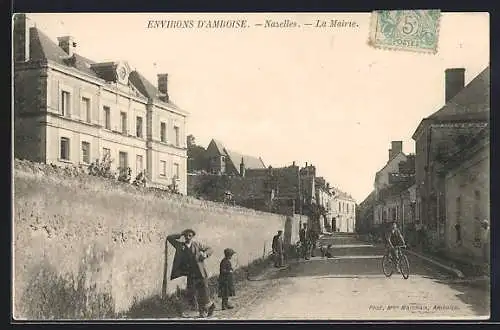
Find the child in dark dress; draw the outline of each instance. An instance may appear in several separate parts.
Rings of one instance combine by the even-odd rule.
[[[219,284],[219,295],[222,299],[222,310],[234,308],[228,302],[230,296],[235,296],[235,291],[233,281],[233,270],[232,266],[231,261],[232,256],[237,252],[227,247],[224,251],[224,257],[220,263]]]

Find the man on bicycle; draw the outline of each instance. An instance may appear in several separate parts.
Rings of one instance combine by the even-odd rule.
[[[396,222],[393,222],[389,230],[386,234],[386,246],[389,250],[390,253],[392,257],[395,262],[397,261],[399,257],[396,253],[396,246],[406,246],[405,240],[401,232],[398,227]]]

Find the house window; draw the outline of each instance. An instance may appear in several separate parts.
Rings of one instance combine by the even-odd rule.
[[[81,119],[86,122],[90,123],[91,121],[91,102],[89,98],[83,97],[82,96],[81,103]]]
[[[174,126],[175,140],[175,144],[176,146],[180,146],[180,131],[178,126]]]
[[[125,112],[121,112],[120,114],[121,122],[121,132],[124,134],[128,133],[127,132],[127,117]]]
[[[127,168],[128,168],[128,160],[127,153],[125,152],[121,152],[120,150],[119,155],[119,167],[122,171],[123,170]]]
[[[136,169],[138,173],[142,171],[143,171],[143,156],[141,155],[137,155],[136,158]]]
[[[160,164],[160,176],[166,176],[166,161],[162,161],[161,159]]]
[[[144,137],[143,136],[143,118],[138,116],[136,119],[136,136],[140,138]]]
[[[71,101],[70,96],[71,96],[69,92],[67,91],[61,91],[61,99],[60,110],[60,114],[64,116],[69,116],[70,110],[70,105]]]
[[[88,164],[90,163],[90,158],[91,160],[90,153],[90,143],[88,142],[82,142],[82,162]]]
[[[65,160],[69,160],[70,158],[70,141],[68,138],[62,137],[60,140],[60,159]]]
[[[161,142],[166,142],[166,124],[163,122],[161,122],[160,127],[160,138]]]
[[[103,108],[104,114],[104,120],[105,128],[107,129],[111,129],[111,127],[110,108],[108,106],[104,106]]]
[[[173,165],[173,169],[174,177],[175,179],[179,179],[180,175],[179,174],[179,165],[178,163],[174,163]]]

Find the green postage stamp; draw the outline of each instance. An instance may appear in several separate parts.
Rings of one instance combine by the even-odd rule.
[[[392,10],[390,11],[374,11],[372,14],[369,43],[374,47],[378,48],[413,51],[435,54],[437,52],[440,14],[440,10]]]

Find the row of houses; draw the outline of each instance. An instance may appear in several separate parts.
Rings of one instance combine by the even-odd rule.
[[[159,73],[156,86],[124,61],[95,62],[79,54],[76,40],[71,36],[65,35],[53,40],[42,31],[24,14],[16,14],[13,23],[14,111],[14,154],[17,158],[63,166],[88,166],[92,163],[107,158],[112,160],[111,169],[115,172],[129,172],[133,178],[144,172],[151,186],[164,187],[175,185],[180,193],[187,194],[186,172],[187,168],[186,127],[188,112],[175,105],[168,94],[168,73]]]
[[[402,141],[392,141],[387,163],[375,174],[374,189],[360,205],[358,214],[360,230],[367,232],[381,228],[385,223],[396,221],[408,235],[411,231],[425,232],[427,247],[459,257],[480,258],[483,252],[481,248],[486,236],[482,235],[482,224],[485,220],[490,221],[489,205],[490,149],[489,135],[490,95],[490,71],[489,66],[464,87],[465,77],[465,68],[454,68],[445,70],[445,104],[440,109],[421,121],[412,136],[415,141],[415,154],[405,154],[402,150]]]
[[[212,139],[206,149],[205,156],[207,168],[194,170],[188,173],[188,194],[198,197],[218,201],[224,201],[259,210],[283,214],[296,214],[307,215],[315,228],[320,231],[331,231],[354,232],[356,203],[350,195],[330,185],[324,178],[317,175],[315,166],[307,163],[302,168],[294,163],[288,166],[278,167],[266,166],[262,158],[246,155],[227,148],[221,141]]]
[[[105,159],[111,159],[110,170],[115,173],[128,173],[132,177],[146,176],[148,186],[164,188],[175,186],[179,193],[220,200],[230,191],[232,201],[244,206],[272,212],[310,215],[321,230],[354,231],[355,202],[350,196],[332,187],[321,177],[317,177],[315,167],[310,165],[300,168],[294,164],[279,168],[266,167],[262,159],[242,154],[226,148],[220,141],[212,140],[205,151],[208,162],[207,175],[188,175],[188,146],[186,127],[189,113],[176,105],[168,93],[168,73],[159,73],[155,85],[125,61],[96,62],[80,54],[74,37],[65,35],[53,40],[40,29],[24,14],[15,14],[13,25],[14,129],[14,154],[15,158],[63,166],[90,167]],[[319,213],[323,220],[319,222]]]

